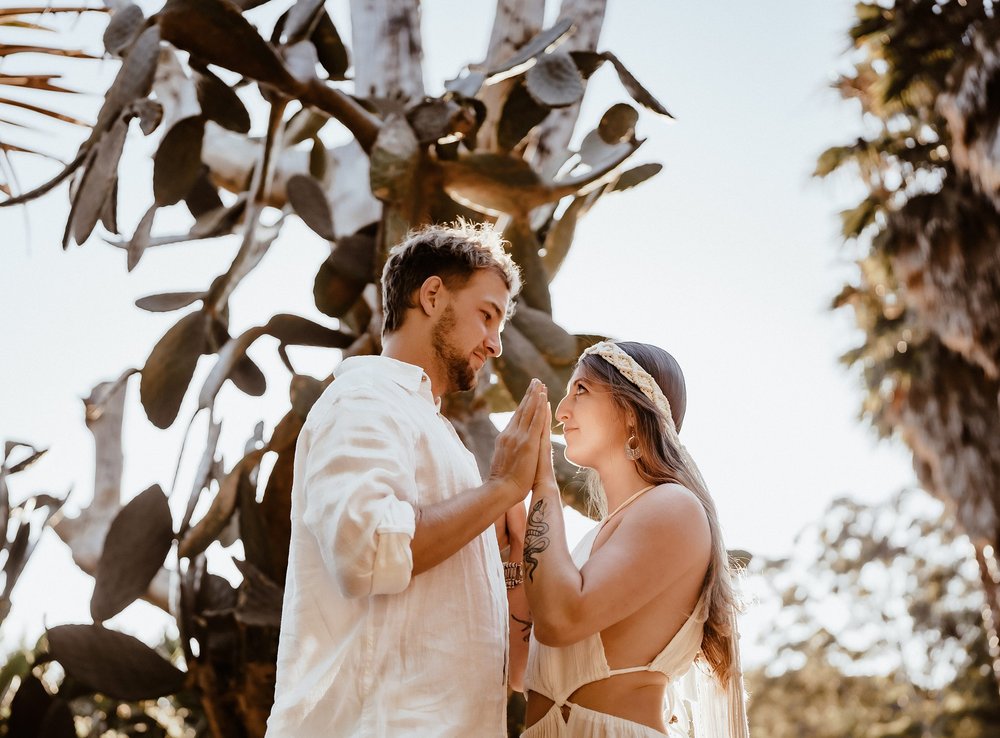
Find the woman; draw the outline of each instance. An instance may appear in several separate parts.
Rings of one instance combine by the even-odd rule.
[[[604,518],[571,554],[566,546],[559,492],[553,475],[549,443],[544,442],[529,508],[524,557],[526,590],[534,621],[525,680],[528,697],[525,738],[647,738],[666,734],[670,723],[687,723],[687,697],[696,702],[695,729],[699,738],[739,738],[748,735],[735,628],[734,595],[715,508],[698,471],[677,437],[685,412],[686,395],[683,375],[672,355],[646,344],[601,342],[583,353],[572,376],[566,396],[557,407],[555,419],[563,425],[567,460],[592,470],[592,486]],[[699,684],[681,699],[681,689],[673,683],[697,661],[691,681]]]

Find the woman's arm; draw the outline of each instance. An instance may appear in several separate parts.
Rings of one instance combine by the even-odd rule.
[[[566,539],[561,499],[555,485],[537,485],[533,490],[529,508],[524,548],[525,589],[529,605],[533,614],[533,625],[536,639],[552,646],[566,630],[566,619],[570,617],[574,609],[566,599],[577,600],[583,587],[582,577],[571,558]]]
[[[527,525],[524,541],[524,587],[532,613],[536,638],[545,643],[551,642],[554,630],[559,630],[564,606],[561,599],[567,596],[575,597],[582,590],[582,577],[572,560],[566,539],[562,503],[555,477],[552,462],[551,440],[547,428],[540,444],[538,467],[528,508]]]

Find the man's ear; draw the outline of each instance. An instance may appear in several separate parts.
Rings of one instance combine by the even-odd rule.
[[[436,275],[432,275],[425,280],[418,290],[418,304],[421,310],[429,317],[435,315],[444,305],[447,289],[440,277]]]

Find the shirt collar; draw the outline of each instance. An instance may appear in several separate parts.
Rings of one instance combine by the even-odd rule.
[[[425,371],[421,367],[381,355],[365,355],[350,357],[341,362],[334,373],[336,377],[349,372],[362,371],[385,377],[395,382],[407,391],[425,398],[439,411],[441,404],[441,400],[433,396],[431,389],[431,382]]]

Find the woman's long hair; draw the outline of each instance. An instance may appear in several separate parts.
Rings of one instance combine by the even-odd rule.
[[[666,420],[655,404],[613,366],[598,355],[582,356],[578,365],[586,379],[609,390],[612,401],[624,418],[634,414],[636,422],[635,436],[641,454],[636,463],[640,476],[650,484],[677,483],[690,490],[701,503],[709,523],[712,545],[711,557],[703,586],[707,593],[707,609],[701,653],[720,682],[726,685],[734,668],[740,668],[734,663],[735,637],[732,615],[736,600],[729,557],[723,542],[716,507],[699,472],[690,457],[666,426]],[[680,366],[669,353],[655,346],[632,342],[621,342],[616,344],[650,374],[669,402],[674,426],[680,431],[686,408],[686,386]],[[595,472],[590,474],[587,484],[591,503],[603,518],[607,511],[607,502],[598,476]]]

